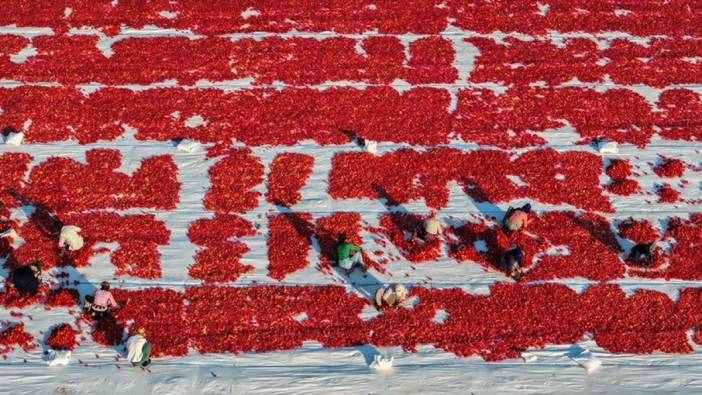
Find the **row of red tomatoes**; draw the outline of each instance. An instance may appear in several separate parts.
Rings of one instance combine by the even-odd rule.
[[[452,42],[438,35],[415,39],[409,44],[408,56],[399,37],[379,36],[362,38],[334,37],[323,39],[300,37],[265,37],[261,39],[242,39],[234,41],[223,37],[208,37],[193,40],[183,37],[129,38],[115,42],[111,47],[112,54],[109,58],[102,55],[97,47],[98,37],[92,36],[50,35],[30,39],[19,36],[0,36],[0,42],[6,44],[7,52],[0,53],[0,73],[7,79],[26,82],[56,82],[66,85],[96,82],[107,85],[142,84],[146,85],[168,80],[176,80],[183,85],[193,85],[200,80],[220,81],[251,78],[255,84],[269,84],[278,81],[291,85],[311,85],[334,81],[353,81],[374,84],[389,84],[398,79],[414,84],[429,83],[453,83],[459,76],[453,64],[456,57]],[[36,55],[31,56],[23,63],[12,62],[10,56],[30,44],[36,49]],[[150,53],[150,57],[144,59],[143,53]],[[365,53],[358,53],[357,44]]]
[[[518,357],[522,351],[552,344],[576,343],[589,332],[599,345],[610,352],[645,353],[660,351],[671,353],[691,352],[686,333],[690,329],[702,327],[702,312],[699,308],[702,294],[698,289],[683,289],[677,303],[663,293],[641,290],[628,297],[617,285],[593,285],[580,294],[565,286],[553,284],[539,285],[498,284],[492,287],[490,295],[472,295],[460,289],[431,289],[415,287],[410,292],[420,300],[414,307],[383,311],[381,315],[366,321],[358,316],[368,302],[341,287],[325,286],[191,287],[184,294],[158,288],[135,291],[117,290],[117,301],[125,306],[112,318],[96,323],[93,339],[109,346],[123,342],[126,332],[132,333],[139,327],[144,327],[157,355],[187,355],[188,344],[200,352],[262,352],[293,349],[310,340],[318,341],[326,347],[346,347],[356,345],[400,346],[412,352],[421,344],[430,344],[462,356],[479,355],[488,361]],[[444,310],[448,316],[442,323],[434,320],[437,310]],[[129,328],[125,325],[134,320]]]
[[[25,138],[29,143],[74,140],[86,144],[102,140],[114,140],[124,134],[123,124],[135,128],[137,139],[165,141],[188,138],[208,143],[229,143],[234,140],[250,145],[294,145],[310,139],[322,145],[347,143],[349,131],[369,140],[422,145],[446,144],[455,139],[508,148],[545,144],[545,140],[533,132],[547,132],[571,125],[586,143],[602,137],[622,143],[631,143],[642,147],[648,144],[657,127],[662,138],[672,140],[693,140],[701,136],[693,124],[702,111],[702,100],[696,92],[686,89],[668,89],[662,92],[654,109],[644,97],[628,89],[611,89],[604,92],[582,87],[563,87],[559,88],[514,86],[499,96],[489,89],[461,89],[456,92],[458,101],[455,110],[451,110],[451,93],[446,89],[435,87],[414,87],[402,93],[389,86],[374,86],[361,89],[350,87],[334,87],[324,90],[302,87],[282,89],[260,88],[232,91],[174,88],[160,88],[138,91],[114,87],[103,88],[85,98],[78,89],[63,87],[22,86],[5,91],[0,98],[0,124],[20,129],[27,120],[33,120]],[[189,128],[185,121],[196,114],[206,120],[206,124]],[[199,103],[196,110],[189,103]],[[430,70],[430,66],[416,66]]]
[[[199,34],[219,35],[228,33],[259,32],[283,33],[292,31],[315,32],[403,34],[439,34],[451,26],[478,33],[515,32],[531,35],[546,35],[550,32],[579,33],[623,32],[636,36],[702,36],[702,28],[693,22],[699,20],[700,12],[697,8],[683,6],[677,3],[662,2],[655,5],[613,2],[593,4],[575,0],[543,3],[535,0],[528,0],[517,3],[485,2],[467,4],[459,0],[426,0],[401,3],[365,0],[350,2],[336,2],[324,8],[308,3],[262,3],[230,2],[215,5],[189,2],[141,4],[125,3],[106,3],[97,5],[80,3],[72,4],[71,13],[67,15],[62,4],[53,4],[36,11],[12,3],[0,20],[0,24],[36,27],[50,27],[56,32],[66,33],[72,28],[90,27],[111,36],[119,33],[122,27],[140,28],[148,25],[192,31]]]
[[[645,43],[624,39],[609,40],[606,48],[600,48],[597,42],[588,38],[570,38],[557,43],[548,38],[528,40],[528,41],[512,37],[501,39],[499,43],[491,38],[469,38],[467,41],[479,48],[480,52],[470,76],[471,81],[478,83],[499,83],[510,85],[525,86],[542,81],[553,87],[576,79],[585,83],[602,83],[609,81],[623,85],[645,85],[663,88],[672,85],[697,83],[702,80],[702,71],[692,59],[702,54],[702,47],[697,39],[676,37],[654,38]]]

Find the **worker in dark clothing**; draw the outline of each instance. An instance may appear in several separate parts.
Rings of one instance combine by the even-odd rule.
[[[523,273],[522,266],[524,262],[524,253],[522,249],[518,246],[516,246],[506,252],[502,257],[500,263],[500,268],[509,276],[517,280],[520,278]]]
[[[41,283],[41,262],[36,262],[29,265],[16,268],[12,274],[11,280],[14,286],[22,296],[33,296],[37,295],[39,287]]]
[[[654,252],[655,248],[655,242],[649,243],[643,243],[635,245],[631,250],[629,255],[629,259],[632,263],[643,266],[647,266],[654,262],[656,259]]]

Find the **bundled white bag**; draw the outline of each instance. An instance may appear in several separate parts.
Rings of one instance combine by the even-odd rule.
[[[390,356],[383,356],[378,354],[374,356],[374,360],[369,366],[374,369],[379,370],[386,370],[391,369],[393,365],[394,357]]]
[[[70,350],[61,351],[51,350],[47,356],[46,361],[49,367],[60,366],[64,366],[69,365],[72,354]]]
[[[594,356],[590,350],[585,349],[580,353],[574,356],[569,357],[577,363],[587,371],[587,373],[591,373],[599,369],[601,365],[601,361]]]
[[[9,134],[5,140],[5,144],[8,145],[18,146],[22,144],[24,136],[24,132],[17,132],[19,133],[11,132],[13,133],[9,133]]]
[[[200,149],[201,145],[199,142],[187,139],[183,139],[176,146],[177,150],[184,152],[189,153],[197,152]]]
[[[538,357],[534,354],[523,352],[521,356],[523,360],[527,363],[532,363],[537,361],[538,359]]]
[[[365,147],[367,151],[368,152],[374,155],[377,155],[378,151],[378,142],[369,140],[365,140]]]
[[[619,152],[618,149],[618,145],[617,143],[612,141],[603,140],[598,143],[598,151],[599,153],[604,155],[609,154],[616,154]]]

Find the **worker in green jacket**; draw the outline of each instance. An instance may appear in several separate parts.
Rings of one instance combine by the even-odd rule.
[[[364,266],[362,255],[362,248],[347,241],[345,235],[339,235],[339,240],[336,251],[337,253],[337,264],[346,271],[349,275],[357,265],[364,271],[368,270]]]

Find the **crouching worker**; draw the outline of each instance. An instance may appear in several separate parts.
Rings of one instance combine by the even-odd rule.
[[[127,348],[127,357],[133,366],[139,366],[144,367],[148,366],[151,362],[150,356],[152,348],[151,344],[147,341],[146,336],[145,328],[140,327],[135,335],[129,337],[126,344]]]
[[[648,266],[656,260],[654,252],[655,248],[655,244],[653,241],[652,243],[636,244],[631,250],[629,255],[629,259],[633,264],[644,266]]]
[[[42,279],[41,264],[40,262],[36,262],[29,265],[16,268],[11,275],[11,281],[21,296],[36,296]]]
[[[500,267],[507,275],[511,277],[516,281],[523,275],[523,271],[522,267],[524,260],[524,253],[520,247],[516,246],[505,253],[502,257],[500,263]]]
[[[339,240],[336,251],[337,253],[337,259],[338,265],[342,268],[349,274],[353,271],[355,267],[360,267],[364,273],[367,269],[364,265],[361,247],[346,241],[346,237],[343,234],[339,236]]]
[[[375,298],[376,307],[379,309],[386,307],[390,307],[392,308],[399,307],[407,298],[408,293],[406,288],[401,284],[397,284],[395,285],[391,285],[386,287],[382,287],[376,291]]]
[[[512,232],[521,230],[526,228],[529,222],[529,215],[531,212],[531,205],[528,203],[520,208],[509,207],[503,219],[503,228],[507,230]]]
[[[101,289],[97,291],[94,296],[86,295],[86,302],[84,308],[87,313],[94,319],[102,319],[109,315],[111,310],[116,308],[117,304],[113,296],[109,290],[111,285],[106,281],[101,282]]]
[[[78,227],[73,225],[67,225],[62,227],[60,233],[58,246],[62,249],[67,249],[70,251],[78,251],[83,247],[84,243],[84,239],[79,233],[82,229]]]
[[[444,230],[443,226],[439,220],[432,216],[426,219],[414,233],[413,240],[415,237],[419,239],[423,242],[430,242],[438,237],[443,234]]]

